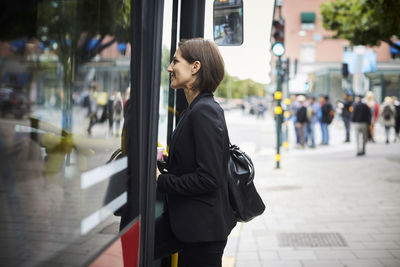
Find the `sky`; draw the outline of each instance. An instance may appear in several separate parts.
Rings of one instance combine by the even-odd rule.
[[[274,0],[243,0],[243,16],[244,41],[242,45],[229,47],[221,46],[219,48],[225,62],[225,67],[228,74],[232,76],[236,76],[241,79],[245,79],[249,78],[257,82],[265,84],[269,83],[270,59],[270,44],[269,40],[272,18]],[[169,47],[170,43],[171,26],[172,0],[165,0],[164,14],[163,43]],[[213,0],[206,0],[205,21],[205,27],[204,38],[213,40]]]

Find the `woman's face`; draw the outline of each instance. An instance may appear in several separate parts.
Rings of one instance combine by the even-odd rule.
[[[172,61],[168,67],[167,71],[170,73],[171,77],[171,87],[175,89],[182,88],[190,88],[190,85],[194,83],[195,77],[193,69],[193,64],[191,64],[184,59],[181,55],[180,49],[178,48],[176,52]]]

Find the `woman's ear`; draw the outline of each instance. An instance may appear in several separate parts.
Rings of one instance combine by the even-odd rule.
[[[200,61],[195,61],[192,65],[192,75],[193,75],[197,74],[201,67],[201,65]]]

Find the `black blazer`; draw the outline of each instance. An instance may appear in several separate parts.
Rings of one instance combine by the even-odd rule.
[[[197,242],[220,241],[225,240],[236,223],[228,197],[227,170],[229,147],[229,139],[223,110],[215,101],[211,93],[202,93],[196,97],[186,111],[182,113],[181,118],[172,136],[167,167],[168,173],[159,175],[157,187],[160,192],[167,194],[167,210],[165,216],[169,217],[171,228],[176,237],[183,242]]]

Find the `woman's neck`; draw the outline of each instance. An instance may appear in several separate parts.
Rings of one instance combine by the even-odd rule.
[[[192,102],[200,93],[200,91],[198,90],[186,88],[184,90],[187,101],[189,105],[190,106]]]

